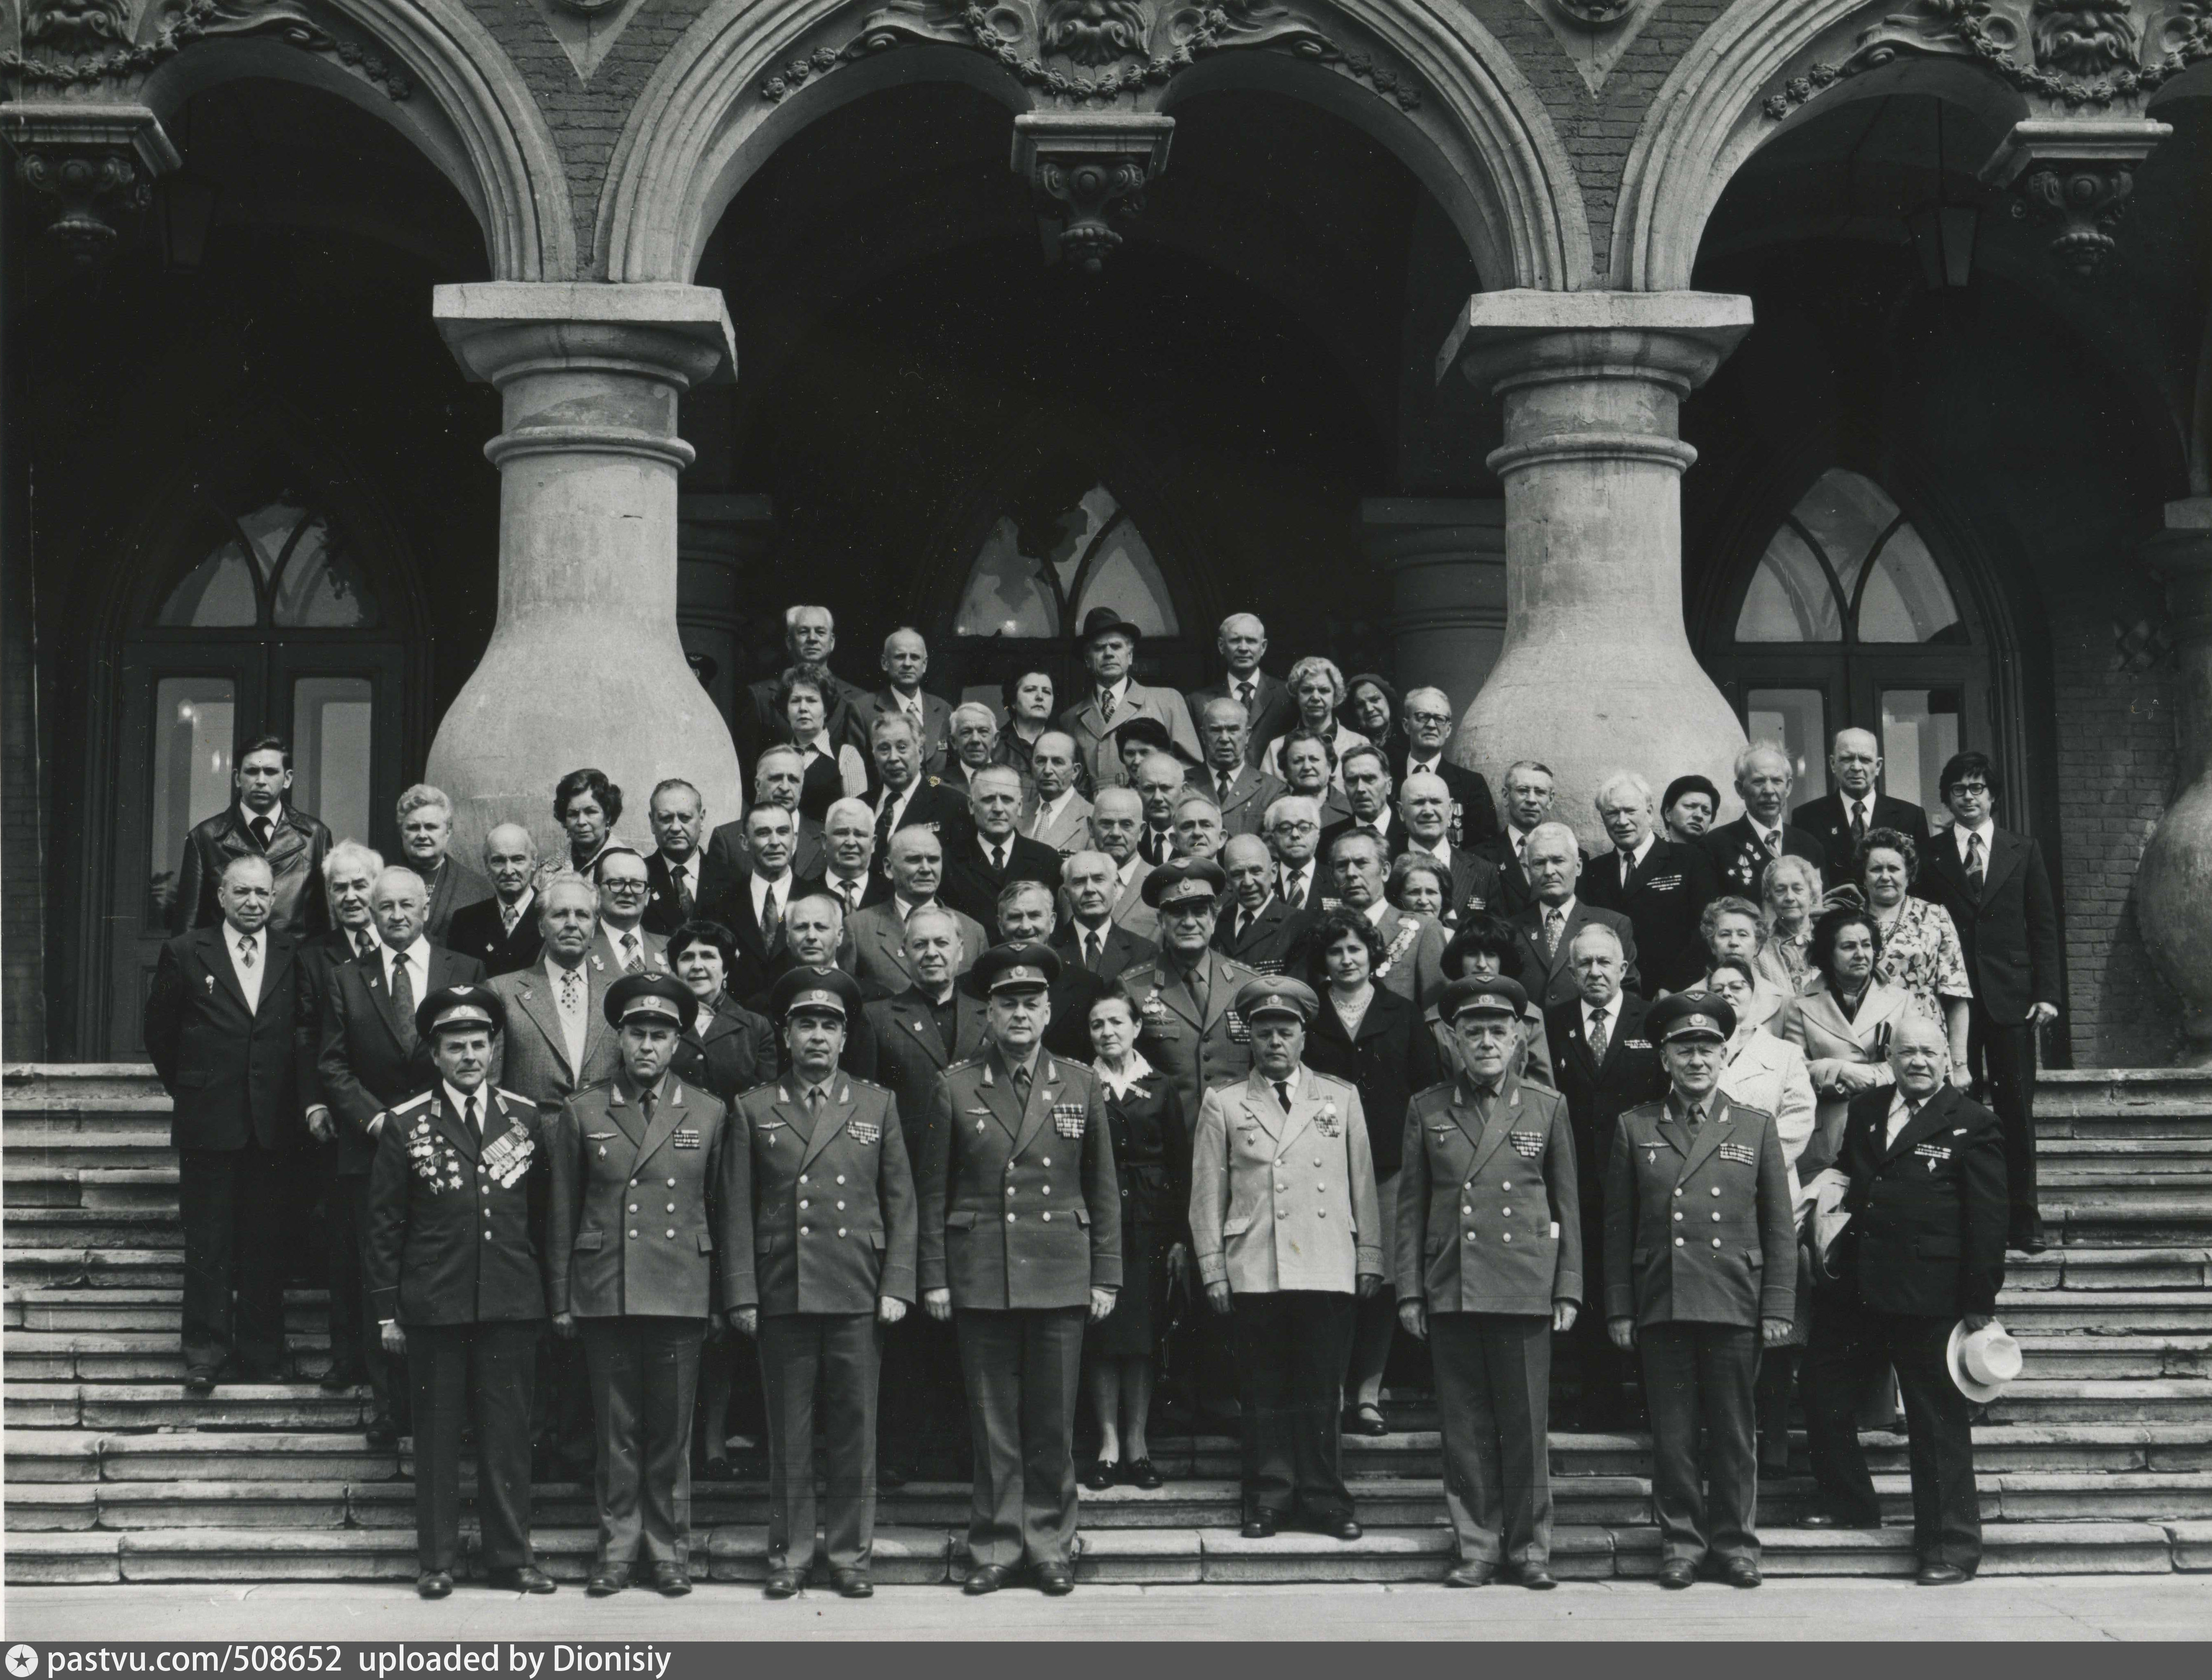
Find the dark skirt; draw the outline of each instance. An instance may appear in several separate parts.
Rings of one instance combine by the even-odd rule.
[[[1158,1357],[1160,1340],[1169,1324],[1167,1255],[1179,1236],[1179,1227],[1164,1221],[1125,1221],[1121,1233],[1123,1281],[1114,1311],[1103,1320],[1087,1326],[1086,1350],[1092,1357],[1119,1360]]]

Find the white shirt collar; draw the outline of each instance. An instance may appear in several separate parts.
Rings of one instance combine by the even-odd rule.
[[[285,807],[282,799],[264,814],[271,825],[271,833],[283,825],[285,817]],[[240,800],[234,802],[241,825],[247,826],[250,833],[252,822],[258,819],[257,814]]]
[[[1258,1078],[1272,1090],[1274,1085],[1279,1082],[1287,1089],[1291,1106],[1294,1106],[1301,1093],[1303,1081],[1306,1071],[1302,1063],[1295,1068],[1285,1080],[1279,1081],[1273,1080],[1255,1063],[1252,1069],[1253,1076]]]
[[[1987,860],[1992,849],[1995,825],[1993,819],[1986,819],[1978,826],[1971,829],[1959,822],[1953,825],[1958,854],[1963,861],[1967,855],[1967,837],[1972,834],[1981,837],[1984,858]]]
[[[1656,841],[1656,831],[1645,835],[1640,843],[1628,855],[1630,869],[1639,867]]]
[[[522,916],[528,914],[534,901],[535,892],[534,886],[526,886],[523,893],[515,902],[513,907],[519,922]],[[495,898],[494,903],[502,909],[507,907]]]
[[[1432,844],[1415,838],[1409,838],[1408,851],[1419,851],[1435,859],[1441,863],[1448,865],[1451,862],[1451,847],[1448,833]]]
[[[660,854],[664,867],[672,878],[680,877],[690,880],[696,871],[699,854],[695,850],[679,861],[665,853]]]
[[[1609,1032],[1620,1013],[1624,994],[1617,992],[1607,1004],[1600,1006],[1590,1005],[1586,999],[1582,1001],[1586,1020],[1595,1014],[1604,1017]]]
[[[902,924],[918,910],[927,904],[934,904],[937,901],[933,897],[930,899],[922,901],[910,900],[895,888],[893,904],[897,920]]]
[[[1066,807],[1075,795],[1076,789],[1072,785],[1060,794],[1049,801],[1041,802],[1036,814],[1040,819],[1057,817]]]
[[[792,873],[787,866],[781,875],[772,880],[757,873],[750,878],[751,905],[757,915],[763,907],[771,887],[778,892],[780,903],[787,906],[794,883]]]
[[[1117,872],[1120,882],[1126,887],[1133,879],[1143,862],[1141,856],[1133,851],[1128,859],[1119,866]]]
[[[382,947],[388,971],[392,959],[402,958],[427,968],[428,941],[425,934],[418,933],[415,939],[405,947],[393,947],[386,944]]]
[[[1577,895],[1571,895],[1557,906],[1547,905],[1539,900],[1536,907],[1543,922],[1548,922],[1555,909],[1564,920],[1571,920],[1578,902]]]
[[[1755,816],[1746,811],[1746,819],[1754,836],[1764,843],[1769,836],[1779,836],[1784,825],[1778,823],[1771,826],[1761,823]]]
[[[1387,898],[1377,898],[1375,902],[1360,912],[1372,925],[1378,925],[1382,917],[1391,908]]]
[[[1126,675],[1112,685],[1101,687],[1094,684],[1094,698],[1102,700],[1108,697],[1111,697],[1117,710],[1126,699],[1131,683],[1130,676]]]
[[[487,1087],[480,1087],[475,1093],[462,1093],[448,1080],[441,1080],[441,1083],[446,1100],[449,1103],[456,1115],[465,1116],[466,1104],[472,1097],[478,1105],[478,1123],[481,1128],[488,1123],[489,1101]]]
[[[242,941],[251,945],[258,956],[263,949],[267,928],[248,933],[226,922],[223,925],[226,943],[234,953],[239,949]]]

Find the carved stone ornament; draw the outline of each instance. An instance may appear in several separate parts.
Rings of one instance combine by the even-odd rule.
[[[325,27],[305,0],[155,0],[132,22],[133,0],[25,0],[19,49],[0,52],[0,72],[22,96],[35,89],[95,88],[108,96],[134,96],[146,76],[179,52],[201,40],[240,36],[274,39],[289,46],[335,58],[398,101],[410,97],[412,86],[404,71],[368,45]]]
[[[2090,277],[2118,247],[2110,230],[2124,212],[2133,186],[2134,166],[2123,162],[2078,162],[2036,167],[2022,176],[2014,215],[2033,216],[2058,227],[2051,247],[2052,253],[2081,277]]]
[[[1016,119],[1013,167],[1027,179],[1042,209],[1063,223],[1056,239],[1062,256],[1085,273],[1097,274],[1123,238],[1112,222],[1135,215],[1142,209],[1144,188],[1166,165],[1174,119],[1154,113],[1026,113]]]
[[[1549,9],[1571,23],[1592,29],[1608,27],[1619,22],[1629,10],[1633,0],[1545,0]]]
[[[1421,90],[1412,73],[1346,46],[1296,11],[1266,0],[896,0],[865,18],[858,33],[841,45],[824,45],[787,63],[759,84],[763,99],[777,102],[811,79],[873,54],[920,44],[949,46],[989,55],[1024,83],[1058,102],[1073,106],[1141,103],[1158,94],[1174,76],[1213,52],[1240,50],[1273,50],[1331,69],[1360,82],[1408,112],[1419,107]]]
[[[46,230],[78,266],[89,267],[107,254],[118,239],[118,222],[147,209],[155,177],[178,167],[180,161],[151,109],[140,106],[10,103],[0,108],[0,129],[17,150],[16,173],[28,187],[57,203],[57,213]]]

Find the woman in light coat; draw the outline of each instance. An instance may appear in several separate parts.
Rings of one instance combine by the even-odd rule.
[[[1804,1033],[1803,1050],[1818,1100],[1814,1136],[1799,1159],[1799,1178],[1807,1179],[1835,1161],[1850,1101],[1859,1093],[1893,1083],[1887,1059],[1890,1038],[1914,1007],[1910,995],[1875,977],[1882,936],[1870,912],[1843,905],[1825,912],[1814,925],[1808,948],[1815,976],[1797,1000]]]

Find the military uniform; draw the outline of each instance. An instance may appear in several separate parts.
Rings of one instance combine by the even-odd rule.
[[[597,1435],[595,1493],[599,1520],[597,1573],[624,1574],[641,1549],[651,1564],[688,1567],[690,1494],[689,1452],[701,1342],[717,1302],[732,1299],[745,1238],[744,1162],[721,1101],[665,1072],[655,1093],[631,1090],[626,1074],[579,1092],[562,1105],[550,1130],[551,1202],[549,1221],[549,1306],[574,1316],[585,1343]],[[614,1018],[626,996],[654,986],[690,996],[665,976],[628,976],[608,990],[607,1014]]]
[[[1754,1385],[1761,1321],[1792,1318],[1796,1281],[1795,1232],[1786,1161],[1771,1116],[1730,1102],[1717,1091],[1706,1096],[1699,1119],[1676,1093],[1622,1114],[1607,1165],[1606,1311],[1609,1321],[1634,1321],[1653,1437],[1655,1493],[1664,1564],[1698,1565],[1711,1553],[1725,1562],[1757,1561]],[[1655,1006],[1648,1020],[1662,1041],[1717,1022],[1723,1041],[1735,1027],[1726,1004],[1695,993],[1674,995]],[[1706,1442],[1702,1476],[1698,1447],[1701,1428]]]
[[[917,1184],[921,1215],[917,1279],[922,1290],[950,1289],[956,1317],[975,1468],[968,1543],[972,1563],[1009,1568],[1022,1561],[1065,1569],[1077,1525],[1077,1494],[1071,1445],[1085,1326],[1092,1289],[1118,1290],[1121,1280],[1118,1190],[1102,1090],[1090,1069],[1036,1050],[1026,1101],[997,1047],[947,1068],[935,1098]],[[985,954],[986,987],[1006,984],[1008,973],[1056,971],[1059,959],[1042,946],[1000,947]],[[1030,959],[1009,965],[1009,951]]]
[[[808,1087],[796,1072],[740,1096],[733,1117],[745,1166],[750,1240],[741,1245],[728,1306],[759,1308],[759,1354],[769,1427],[769,1568],[804,1577],[816,1554],[815,1421],[818,1401],[824,1410],[827,1502],[824,1549],[833,1570],[865,1568],[871,1559],[875,1499],[876,1425],[882,1330],[876,1321],[879,1297],[915,1301],[916,1216],[913,1183],[895,1099],[886,1089],[835,1070],[822,1086]],[[831,990],[810,974],[776,992],[780,1016]],[[859,1012],[859,988],[845,981],[854,1014]]]
[[[1190,1220],[1194,1255],[1203,1286],[1231,1288],[1237,1375],[1243,1412],[1243,1502],[1246,1524],[1303,1519],[1332,1529],[1352,1519],[1352,1503],[1341,1475],[1339,1404],[1352,1343],[1358,1279],[1385,1276],[1375,1179],[1364,1117],[1356,1087],[1300,1067],[1289,1081],[1286,1109],[1273,1084],[1255,1068],[1243,1083],[1206,1092],[1194,1134]],[[1306,1020],[1316,1007],[1310,989],[1296,981],[1266,977],[1251,982],[1237,997],[1238,1010],[1283,1009],[1289,996]]]
[[[1397,1300],[1425,1307],[1444,1447],[1446,1500],[1462,1563],[1542,1571],[1549,1561],[1553,1507],[1547,1471],[1552,1318],[1559,1304],[1580,1304],[1583,1287],[1575,1147],[1566,1104],[1555,1092],[1522,1085],[1509,1068],[1494,1091],[1443,1083],[1414,1095],[1408,1108],[1400,1183],[1395,1264]],[[1513,982],[1460,981],[1446,989],[1446,1007],[1455,1012],[1502,998],[1495,1012],[1517,1019],[1526,996]]]

